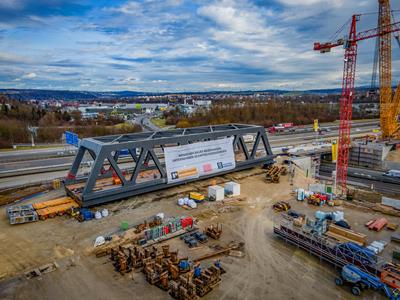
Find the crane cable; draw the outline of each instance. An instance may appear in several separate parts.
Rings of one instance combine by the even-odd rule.
[[[339,35],[351,21],[351,18],[349,18],[348,21],[341,26],[329,39],[329,41],[335,41]]]

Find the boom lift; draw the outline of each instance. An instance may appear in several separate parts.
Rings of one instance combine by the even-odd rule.
[[[400,138],[400,121],[399,117],[400,113],[400,88],[398,87],[393,97],[391,83],[392,79],[391,54],[391,33],[400,31],[400,22],[391,23],[391,13],[389,0],[379,0],[380,9],[379,14],[379,27],[357,33],[356,26],[362,15],[363,14],[356,14],[352,16],[349,34],[347,39],[341,38],[335,41],[324,43],[314,43],[314,49],[323,53],[329,52],[334,47],[342,46],[345,48],[343,77],[342,84],[342,91],[340,101],[340,115],[339,140],[336,181],[341,193],[345,195],[347,191],[346,187],[348,166],[349,152],[351,140],[350,138],[352,114],[352,107],[355,91],[355,78],[358,42],[366,39],[375,38],[379,38],[379,62],[380,94],[380,119],[382,135],[383,139]]]
[[[335,278],[336,285],[343,285],[344,283],[348,283],[352,285],[351,291],[354,296],[361,296],[362,290],[371,288],[375,290],[382,290],[390,300],[399,300],[400,296],[397,294],[397,290],[392,291],[389,287],[378,278],[363,271],[351,264],[343,266],[340,276]]]

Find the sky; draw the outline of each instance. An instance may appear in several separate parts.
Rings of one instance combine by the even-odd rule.
[[[140,1],[104,0],[0,0],[0,88],[26,88],[101,91],[113,91],[122,90],[156,92],[212,91],[217,90],[255,90],[272,89],[299,90],[341,87],[344,50],[339,46],[330,53],[322,54],[313,50],[313,43],[328,41],[337,30],[348,21],[353,13],[369,13],[377,11],[378,0],[209,0],[144,0]],[[375,41],[360,41],[356,86],[369,85],[370,81]],[[376,27],[377,14],[366,14],[358,23],[359,31]],[[400,79],[400,47],[393,41],[393,61],[394,79]],[[392,9],[400,10],[400,1],[392,1]],[[348,24],[338,37],[348,34]],[[395,18],[400,21],[400,13],[395,11]]]

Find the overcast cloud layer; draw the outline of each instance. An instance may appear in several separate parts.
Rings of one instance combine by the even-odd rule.
[[[36,88],[104,91],[127,90],[156,92],[265,89],[297,89],[340,88],[343,62],[343,49],[339,47],[326,55],[312,51],[313,41],[327,41],[335,31],[348,21],[352,14],[377,11],[377,0],[281,0],[268,1],[224,0],[219,1],[197,0],[153,0],[131,1],[83,0],[75,1],[49,0],[0,0],[0,88]],[[374,47],[374,41],[363,41],[359,46],[357,85],[368,85],[370,81]],[[375,28],[377,15],[364,15],[358,25],[360,30]],[[393,42],[394,78],[399,79],[400,48]],[[392,1],[393,9],[400,9],[400,1]],[[400,21],[400,14],[396,12],[395,17]]]

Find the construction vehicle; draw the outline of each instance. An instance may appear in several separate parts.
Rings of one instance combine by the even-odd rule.
[[[327,201],[327,200],[326,196],[318,194],[315,194],[308,197],[307,198],[308,205],[309,204],[317,206],[321,206],[324,205]]]
[[[352,294],[356,296],[360,296],[363,290],[371,288],[375,290],[382,290],[390,300],[396,300],[400,299],[400,297],[397,292],[397,290],[393,291],[384,283],[380,279],[361,270],[352,264],[348,264],[343,267],[340,276],[335,278],[336,285],[340,286],[346,283],[350,284],[352,286],[351,289]]]
[[[345,196],[347,192],[347,179],[349,155],[351,140],[352,103],[355,96],[355,79],[358,41],[374,38],[378,38],[379,50],[380,114],[380,125],[383,139],[400,138],[400,88],[398,86],[393,96],[392,87],[392,63],[391,34],[400,31],[400,22],[391,23],[391,12],[389,0],[379,0],[378,27],[357,33],[357,22],[361,20],[362,14],[356,14],[352,16],[350,30],[347,38],[341,38],[337,40],[324,43],[314,43],[314,49],[323,53],[329,52],[334,47],[342,46],[345,48],[343,77],[342,84],[342,92],[340,100],[340,114],[339,141],[336,182],[341,194]],[[334,35],[337,37],[341,30]]]
[[[195,201],[196,203],[200,203],[204,201],[205,200],[205,196],[203,194],[196,192],[190,192],[189,194],[189,198]]]
[[[211,224],[211,225],[205,228],[204,233],[211,238],[216,240],[219,239],[222,233],[222,225],[218,223],[215,225]]]
[[[380,277],[381,281],[386,284],[390,287],[394,289],[400,289],[400,266],[390,263],[388,263],[383,266],[381,270]]]
[[[289,203],[282,201],[280,201],[278,202],[273,205],[273,209],[277,212],[288,211],[291,207]]]

